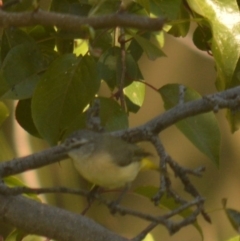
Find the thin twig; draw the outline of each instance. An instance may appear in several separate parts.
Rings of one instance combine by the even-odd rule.
[[[120,79],[119,86],[119,95],[121,106],[124,111],[126,110],[126,106],[124,93],[123,90],[125,85],[126,71],[126,57],[125,40],[125,32],[123,28],[120,28],[120,35],[118,40],[120,44],[121,54],[121,75],[119,79]]]
[[[31,188],[23,186],[24,187],[14,187],[10,188],[3,184],[0,184],[0,194],[9,195],[31,194],[38,194],[57,193],[62,193],[79,195],[83,196],[87,196],[89,192],[85,190],[68,188],[66,187],[58,187],[40,188]]]
[[[154,201],[155,205],[158,205],[161,199],[161,198],[168,189],[171,183],[170,179],[168,178],[167,169],[167,161],[168,155],[164,148],[164,147],[160,140],[158,136],[152,136],[151,135],[150,140],[154,146],[157,151],[158,155],[160,159],[159,165],[160,171],[160,184],[158,193],[156,194],[155,195],[152,199]]]

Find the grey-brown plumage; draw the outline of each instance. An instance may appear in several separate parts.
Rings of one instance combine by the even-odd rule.
[[[92,131],[83,130],[76,133],[69,138],[73,141],[78,140],[76,141],[83,144],[80,147],[74,148],[68,152],[69,156],[71,157],[76,168],[81,175],[90,182],[106,188],[114,188],[123,186],[128,183],[133,181],[136,177],[142,165],[141,160],[150,155],[137,145],[126,142],[118,138],[105,134],[92,132]]]

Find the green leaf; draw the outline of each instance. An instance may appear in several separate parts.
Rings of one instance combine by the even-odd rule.
[[[145,187],[140,187],[135,190],[134,189],[134,193],[138,194],[147,198],[151,200],[154,195],[158,192],[159,188],[151,186],[143,186]],[[161,208],[169,210],[173,210],[178,208],[182,205],[177,203],[176,203],[174,199],[165,195],[160,200],[159,208]],[[189,217],[193,212],[191,208],[188,208],[183,211],[177,214],[178,215],[182,217],[183,219]],[[201,228],[197,222],[194,222],[193,225],[197,230],[201,236],[202,240],[203,238],[203,233]]]
[[[5,136],[5,135],[1,129],[0,132],[0,150],[1,148],[0,157],[0,162],[1,162],[12,159],[15,155],[13,149],[8,140]]]
[[[119,80],[119,77],[117,75],[117,68],[121,67],[120,66],[121,56],[121,52],[120,48],[116,47],[113,47],[109,49],[104,53],[102,54],[98,62],[97,68],[98,70],[99,78],[105,80],[108,85],[110,89],[114,89],[117,85],[118,81],[117,82],[117,77]]]
[[[215,61],[215,65],[217,69],[217,80],[216,85],[219,90],[223,90],[229,88],[232,84],[233,79],[232,79],[240,54],[240,47],[239,43],[240,29],[240,14],[238,5],[236,0],[226,0],[222,1],[208,0],[188,0],[188,3],[193,10],[199,14],[205,17],[209,22],[209,24],[212,28],[212,33],[213,37],[212,44],[212,51]]]
[[[144,51],[150,60],[154,60],[160,57],[166,56],[162,50],[152,43],[151,42],[151,41],[144,38],[138,35],[133,35],[133,37],[141,47]]]
[[[238,110],[227,110],[226,115],[226,117],[230,125],[230,126],[232,133],[238,130],[240,125],[240,111]],[[232,85],[233,85],[232,87],[240,85],[240,57],[239,59],[233,75]]]
[[[134,59],[132,55],[128,53],[126,53],[125,59],[126,71],[125,76],[125,81],[124,86],[126,86],[130,85],[133,81],[141,78],[142,76],[137,63]],[[121,76],[122,72],[122,66],[120,66],[120,67],[117,71],[118,76]],[[120,78],[119,81],[120,83]]]
[[[5,241],[22,241],[28,234],[28,233],[19,229],[14,229],[7,237]]]
[[[207,156],[217,165],[219,164],[219,159],[220,145],[221,139],[219,127],[214,114],[212,113],[203,113],[205,114],[200,114],[196,116],[189,117],[175,124],[181,132],[203,153]],[[179,84],[168,84],[159,89],[159,92],[163,98],[164,104],[165,109],[167,110],[174,107],[174,106],[178,105],[179,101]],[[202,98],[197,92],[187,87],[184,96],[184,101],[186,102]]]
[[[150,2],[150,9],[151,13],[158,17],[165,17],[169,20],[173,20],[178,18],[181,6],[181,0],[153,0],[151,1]]]
[[[142,48],[135,39],[133,39],[130,44],[128,48],[129,53],[133,56],[133,58],[137,61],[139,60],[143,53],[144,52]]]
[[[95,31],[95,38],[90,40],[91,47],[93,48],[97,48],[104,52],[111,47],[113,42],[113,38],[110,32],[106,32],[105,28],[104,30],[99,30]]]
[[[89,56],[77,57],[72,54],[67,54],[54,61],[40,81],[33,96],[32,103],[32,110],[33,120],[41,136],[51,144],[56,144],[59,139],[73,121],[73,119],[77,117],[94,97],[98,90],[100,85],[100,81],[97,76],[96,69],[96,64],[93,58]]]
[[[49,49],[54,50],[55,44],[55,40],[54,36],[56,33],[56,29],[55,31],[54,27],[48,27],[40,25],[36,25],[31,28],[28,28],[27,31],[29,35],[29,36],[33,38],[37,44]]]
[[[198,49],[205,51],[209,51],[210,49],[212,37],[211,29],[207,26],[203,25],[205,26],[198,26],[195,30],[193,34],[193,42]]]
[[[6,119],[9,115],[9,111],[6,105],[2,102],[0,102],[0,125],[2,125],[2,124]]]
[[[52,0],[51,3],[50,11],[64,13],[68,13],[70,5],[70,3],[68,1],[64,0]]]
[[[26,186],[20,179],[14,176],[11,176],[4,178],[4,183],[9,187],[22,187]],[[36,194],[32,193],[27,193],[29,194],[23,194],[24,196],[32,199],[36,201],[41,202],[41,200]]]
[[[226,240],[224,241],[240,241],[240,236],[239,235]]]
[[[174,21],[176,22],[168,32],[170,34],[176,37],[185,37],[189,31],[190,25],[190,15],[183,3],[182,2],[180,9],[179,14],[176,20]],[[171,23],[172,22],[168,23],[171,24]]]
[[[97,16],[101,15],[112,14],[113,12],[117,12],[119,9],[119,5],[120,7],[121,1],[119,0],[97,0],[94,5],[90,11],[89,16]]]
[[[120,80],[122,72],[121,57],[121,49],[118,47],[113,47],[109,49],[104,53],[103,53],[98,62],[97,68],[98,70],[99,78],[105,80],[108,85],[110,89],[114,89],[115,87],[119,87]],[[138,79],[140,75],[138,66],[131,54],[127,53],[126,56],[125,62],[126,66],[126,71],[125,86],[129,85],[132,81]]]
[[[34,41],[27,33],[22,30],[15,28],[5,28],[3,31],[3,33],[1,41],[1,61],[3,61],[10,50],[14,47],[20,44],[29,43],[34,43]]]
[[[127,111],[129,112],[136,113],[139,111],[140,107],[140,106],[137,105],[131,101],[128,97],[129,96],[125,96],[125,102],[127,107]]]
[[[74,118],[73,118],[72,122],[71,122],[66,130],[61,137],[61,140],[64,140],[72,134],[72,133],[77,131],[81,129],[87,129],[86,122],[87,124],[87,115],[85,111],[84,113],[80,113],[79,115]]]
[[[100,114],[101,124],[107,132],[108,130],[109,132],[128,128],[128,118],[127,114],[123,111],[117,102],[111,99],[100,97],[99,96],[100,102]]]
[[[19,229],[14,229],[7,237],[4,241],[42,241],[43,239],[43,237],[35,235],[33,235]]]
[[[75,39],[74,42],[74,49],[73,53],[77,56],[85,55],[88,52],[89,48],[88,41],[80,39]]]
[[[240,123],[240,112],[238,110],[234,111],[236,110],[231,111],[233,110],[227,110],[226,113],[226,117],[230,126],[231,130],[232,134],[233,133],[239,129]]]
[[[34,3],[35,1],[38,2],[40,1],[38,0],[21,0],[22,1],[18,1],[16,4],[12,4],[8,9],[7,7],[7,11],[15,12],[19,12],[30,11],[36,10],[36,7]],[[13,0],[5,0],[4,3],[5,5],[7,2],[11,2]]]
[[[40,136],[36,127],[34,123],[32,118],[31,103],[31,99],[25,99],[19,101],[16,107],[16,111],[15,116],[16,114],[16,119],[21,127],[25,130],[30,134],[36,137],[39,137],[40,139]]]
[[[137,106],[138,106],[138,110],[141,107],[144,101],[145,93],[145,84],[143,82],[137,81],[135,81],[130,85],[125,88],[124,89],[124,93],[128,98],[131,102]],[[135,111],[134,113],[136,113]]]
[[[148,15],[149,11],[147,11],[147,9],[141,5],[135,2],[131,2],[127,7],[128,13],[141,16],[144,17],[150,16]],[[143,1],[147,1],[145,0],[139,0],[143,2]]]
[[[74,48],[74,40],[72,39],[56,38],[56,46],[58,51],[61,55],[69,53],[72,53]],[[61,34],[68,33],[68,31],[62,31],[64,30],[60,31]]]
[[[1,67],[0,74],[0,94],[2,99],[22,99],[31,97],[40,78],[40,76],[54,56],[51,51],[52,56],[49,59],[49,55],[46,55],[35,43],[29,43],[25,44],[18,45],[11,49],[8,53]]]
[[[149,14],[150,10],[150,0],[137,0],[137,3],[141,5],[141,6],[145,8],[145,9]]]
[[[86,3],[84,3],[74,2],[76,3],[72,3],[69,8],[69,13],[72,14],[79,16],[84,16],[84,17],[88,16],[90,10],[92,6]]]
[[[228,218],[233,228],[239,233],[240,231],[240,212],[236,210],[227,208],[225,208],[225,211]]]

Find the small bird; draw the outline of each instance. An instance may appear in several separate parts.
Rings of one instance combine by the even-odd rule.
[[[74,165],[83,178],[98,186],[109,189],[119,188],[125,186],[133,181],[136,177],[139,171],[145,169],[159,169],[148,157],[152,155],[135,144],[129,143],[119,138],[103,133],[97,133],[87,130],[80,130],[68,138],[72,142],[77,141],[70,149],[69,147],[68,155],[72,158]]]

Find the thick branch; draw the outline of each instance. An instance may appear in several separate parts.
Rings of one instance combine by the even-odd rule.
[[[64,14],[42,11],[44,10],[40,10],[33,12],[15,13],[5,12],[0,10],[0,26],[5,27],[12,27],[10,26],[19,27],[33,26],[37,24],[47,26],[56,26],[62,29],[73,31],[82,31],[84,26],[88,25],[94,28],[94,29],[113,28],[118,26],[132,28],[148,30],[154,31],[161,30],[163,26],[166,21],[162,18],[154,18],[140,17],[136,15],[132,15],[123,13],[107,15],[96,17],[79,17],[75,15]]]
[[[18,196],[6,196],[0,195],[0,217],[5,221],[20,229],[24,230],[28,233],[32,233],[47,237],[53,239],[61,241],[78,241],[82,240],[101,241],[113,240],[116,241],[127,241],[127,239],[123,238],[101,226],[88,218],[81,215],[74,214],[64,210],[51,206],[46,205],[24,197]]]

